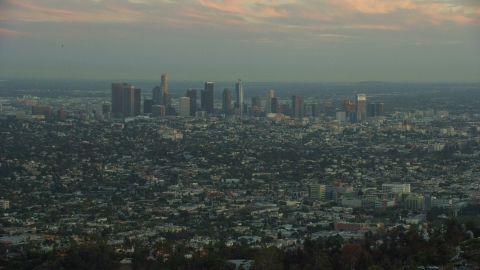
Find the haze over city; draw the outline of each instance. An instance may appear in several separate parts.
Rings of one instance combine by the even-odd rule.
[[[7,0],[0,3],[0,79],[20,78],[71,79],[110,79],[114,81],[141,80],[158,80],[162,72],[168,72],[170,80],[233,81],[237,73],[244,81],[311,82],[352,82],[374,80],[394,82],[478,82],[480,73],[480,9],[478,1],[470,0],[455,1],[377,0],[324,0],[320,1],[276,0],[251,1],[247,0],[186,0],[178,1],[132,0],[108,1]]]

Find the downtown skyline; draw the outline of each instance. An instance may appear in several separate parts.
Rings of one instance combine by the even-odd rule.
[[[172,80],[203,80],[209,78],[214,81],[229,80],[237,74],[249,81],[304,82],[351,82],[375,80],[391,82],[480,82],[480,7],[478,2],[467,0],[457,1],[411,0],[377,1],[370,0],[310,1],[285,0],[277,1],[239,1],[231,0],[165,1],[143,0],[101,1],[8,0],[0,3],[0,79],[19,78],[74,79],[153,80],[158,78],[161,70],[168,71]]]

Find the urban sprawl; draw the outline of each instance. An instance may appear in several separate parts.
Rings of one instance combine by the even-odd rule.
[[[203,90],[188,89],[183,97],[173,100],[168,88],[167,76],[163,73],[160,83],[146,99],[141,90],[128,83],[111,83],[111,100],[91,99],[87,102],[56,97],[38,97],[31,95],[2,98],[0,131],[0,269],[186,269],[478,269],[480,246],[480,112],[475,105],[448,103],[451,107],[392,110],[388,102],[369,98],[368,94],[352,93],[350,97],[318,100],[292,93],[291,97],[276,97],[273,89],[244,99],[243,81],[237,80],[234,89],[222,89],[222,100],[214,100],[214,82],[206,82]]]

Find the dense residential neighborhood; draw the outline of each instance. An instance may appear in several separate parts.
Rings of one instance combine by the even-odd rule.
[[[480,162],[480,115],[456,109],[400,110],[357,122],[341,121],[332,116],[294,118],[279,113],[266,117],[213,115],[206,117],[185,117],[175,116],[155,117],[141,116],[128,119],[89,119],[80,112],[70,112],[65,121],[4,112],[15,111],[17,98],[5,109],[0,122],[0,267],[24,269],[129,269],[282,269],[397,269],[418,267],[422,269],[478,269],[480,242]]]

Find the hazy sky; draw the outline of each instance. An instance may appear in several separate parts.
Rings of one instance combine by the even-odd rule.
[[[170,80],[235,80],[237,74],[244,81],[272,81],[349,82],[371,80],[422,82],[480,82],[480,0],[84,0],[0,0],[0,79],[15,77],[109,79],[122,81],[160,78],[161,73],[167,73]]]

